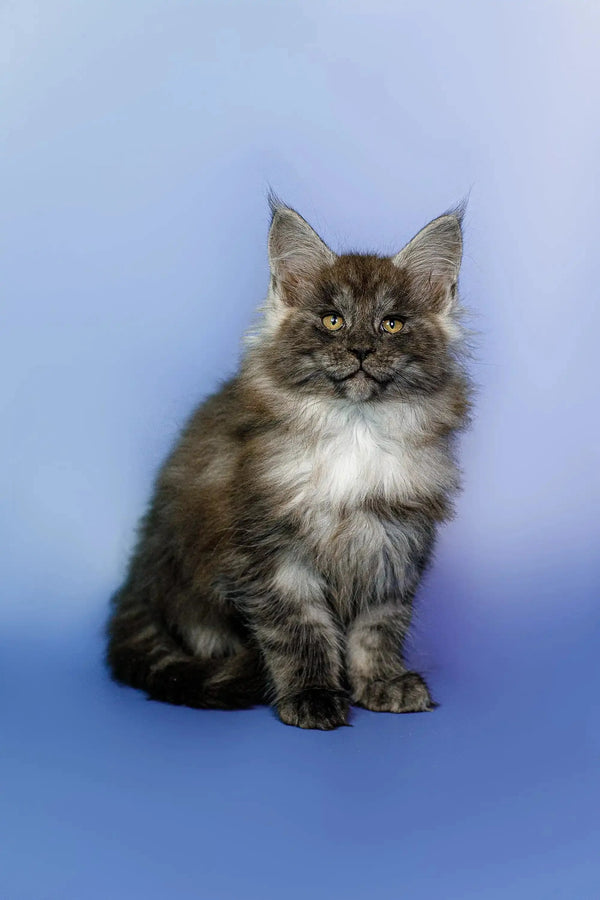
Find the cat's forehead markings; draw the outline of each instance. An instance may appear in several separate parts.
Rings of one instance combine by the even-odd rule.
[[[395,267],[389,259],[370,255],[348,254],[339,257],[331,268],[330,273],[332,286],[354,301],[360,300],[375,301],[385,301],[392,292],[402,291],[406,288],[404,274]]]
[[[375,282],[371,284],[356,285],[340,284],[333,293],[332,300],[338,304],[341,310],[356,314],[370,317],[374,314],[378,315],[390,310],[396,303],[397,290],[396,293],[388,282]]]

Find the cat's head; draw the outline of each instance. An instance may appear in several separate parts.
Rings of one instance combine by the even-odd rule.
[[[272,204],[273,216],[268,242],[271,280],[264,321],[258,342],[261,359],[278,383],[308,393],[363,401],[436,392],[455,371],[454,359],[460,336],[457,284],[462,252],[461,213],[453,211],[430,222],[398,253],[390,257],[365,254],[334,254],[299,213],[276,202]]]

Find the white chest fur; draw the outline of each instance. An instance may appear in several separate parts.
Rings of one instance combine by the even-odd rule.
[[[333,512],[342,506],[346,509],[358,506],[371,496],[401,502],[428,495],[449,486],[453,473],[451,462],[441,448],[424,440],[422,425],[416,410],[408,406],[346,404],[338,402],[309,407],[299,418],[289,437],[278,446],[268,478],[281,488],[288,509],[327,509]]]

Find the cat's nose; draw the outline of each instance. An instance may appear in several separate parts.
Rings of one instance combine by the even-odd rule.
[[[360,348],[348,348],[349,352],[356,356],[362,364],[367,355],[373,352],[373,348],[364,347]]]

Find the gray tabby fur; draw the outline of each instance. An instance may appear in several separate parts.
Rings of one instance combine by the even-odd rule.
[[[108,663],[116,680],[144,689],[150,697],[194,707],[242,707],[271,702],[284,723],[307,728],[331,729],[347,723],[350,703],[393,712],[425,711],[434,705],[423,677],[406,669],[402,653],[415,593],[432,551],[437,526],[450,516],[459,481],[453,438],[469,419],[469,385],[461,361],[463,338],[457,283],[462,251],[461,214],[453,211],[431,222],[395,257],[333,253],[299,214],[273,200],[269,247],[271,283],[260,321],[249,337],[239,373],[197,409],[159,474],[125,583],[115,597],[109,631]],[[386,317],[404,322],[399,334],[388,334],[380,324]],[[322,322],[328,314],[344,318],[341,330],[329,332]]]

